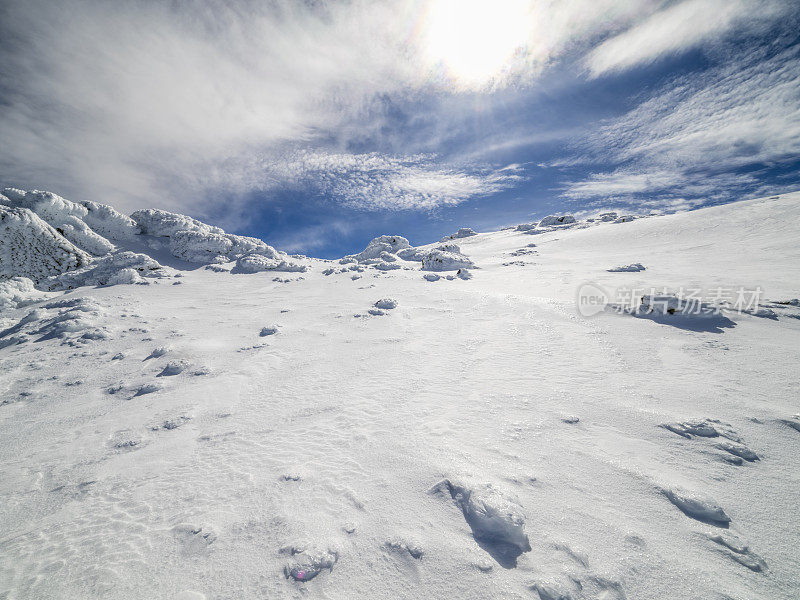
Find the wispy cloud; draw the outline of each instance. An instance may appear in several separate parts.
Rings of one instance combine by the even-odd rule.
[[[791,45],[785,49],[763,48],[741,54],[721,66],[668,82],[654,95],[623,116],[609,121],[581,143],[584,165],[599,164],[606,168],[568,186],[565,195],[572,198],[588,198],[607,195],[624,195],[670,191],[682,194],[722,194],[753,187],[757,182],[756,177],[736,173],[737,169],[758,167],[800,157],[800,47]]]
[[[611,71],[623,70],[636,65],[650,63],[666,55],[682,52],[697,46],[703,42],[716,39],[735,28],[750,30],[761,30],[782,13],[791,10],[790,3],[771,0],[685,0],[670,5],[615,36],[606,40],[592,50],[585,59],[592,76],[596,76]]]

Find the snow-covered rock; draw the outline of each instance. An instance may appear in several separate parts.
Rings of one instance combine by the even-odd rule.
[[[169,276],[164,272],[162,265],[152,258],[143,254],[128,251],[124,251],[106,256],[81,269],[71,271],[49,278],[42,282],[42,288],[49,290],[66,290],[88,285],[93,286],[140,283],[145,278],[157,278]]]
[[[287,255],[280,255],[273,258],[262,254],[249,254],[238,259],[232,273],[254,273],[268,271],[291,272],[306,272],[307,266],[297,263],[289,261]]]
[[[53,193],[37,190],[26,192],[7,187],[4,191],[9,200],[8,204],[13,207],[29,209],[33,212],[76,246],[88,253],[96,256],[100,256],[112,251],[115,247],[110,241],[90,228],[84,220],[89,214],[89,210],[81,204],[69,201]]]
[[[525,223],[519,224],[515,227],[515,231],[519,231],[522,232],[531,230],[536,228],[537,224],[537,222],[531,222],[529,223]]]
[[[137,210],[131,214],[131,218],[135,221],[140,228],[142,233],[158,237],[170,237],[180,231],[193,231],[211,234],[225,234],[224,230],[218,227],[208,225],[188,216],[157,209]]]
[[[426,252],[422,258],[422,270],[433,271],[448,271],[474,267],[473,262],[467,257],[461,253],[460,247],[454,244],[442,244],[433,249]]]
[[[640,263],[633,263],[631,264],[607,269],[608,272],[639,272],[647,269]]]
[[[477,235],[475,231],[470,228],[459,228],[457,232],[443,237],[439,242],[447,242],[448,240],[465,238],[470,237]]]
[[[571,215],[563,215],[559,216],[555,215],[551,215],[546,217],[539,222],[539,227],[546,227],[562,225],[576,223],[575,217]]]
[[[401,251],[411,248],[409,241],[402,236],[382,235],[371,240],[363,251],[357,254],[346,256],[341,262],[357,262],[361,263],[382,262],[387,262],[387,255],[393,257],[389,260],[396,260],[395,256]]]
[[[18,207],[8,207],[0,204],[0,278],[26,277],[37,283],[49,277],[85,266],[91,261],[89,254],[71,242],[30,209]]]

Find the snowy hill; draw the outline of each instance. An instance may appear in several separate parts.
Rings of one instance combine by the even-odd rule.
[[[430,246],[413,247],[399,234],[375,238],[358,254],[331,261],[287,255],[259,240],[237,236],[184,216],[151,209],[125,216],[104,205],[71,202],[49,193],[5,190],[0,202],[0,599],[165,598],[505,598],[536,599],[795,598],[800,594],[800,532],[795,519],[800,495],[800,304],[799,193],[644,219],[605,214],[588,221],[561,214],[489,234],[463,229]]]

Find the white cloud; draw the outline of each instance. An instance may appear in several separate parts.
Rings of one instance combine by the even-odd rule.
[[[596,76],[611,71],[623,70],[633,66],[652,62],[666,55],[688,50],[706,41],[717,38],[735,28],[761,29],[781,13],[790,9],[789,3],[770,0],[685,0],[676,4],[672,4],[616,36],[605,41],[591,51],[585,61],[592,75]]]
[[[735,60],[697,75],[686,76],[667,83],[657,93],[623,116],[606,123],[582,142],[584,164],[599,163],[611,166],[609,171],[596,173],[569,186],[564,195],[574,198],[654,192],[672,190],[682,194],[716,194],[725,193],[742,186],[755,186],[757,181],[752,175],[736,175],[735,170],[795,159],[800,153],[800,49],[791,46],[781,51],[765,48],[737,56]]]
[[[265,155],[238,164],[227,164],[224,169],[209,171],[200,186],[208,189],[277,190],[295,190],[327,197],[347,207],[370,211],[419,210],[431,210],[445,206],[453,206],[472,198],[496,193],[520,181],[522,166],[510,165],[502,168],[445,166],[432,155],[395,156],[377,153],[354,154],[302,149]]]

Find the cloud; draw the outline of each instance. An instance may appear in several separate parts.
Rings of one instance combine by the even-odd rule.
[[[237,185],[246,190],[273,191],[298,191],[335,202],[348,208],[367,211],[431,210],[446,206],[453,206],[475,197],[490,195],[512,186],[523,179],[523,167],[515,164],[500,168],[470,165],[454,166],[442,164],[435,155],[410,155],[400,156],[377,153],[342,153],[320,150],[296,149],[279,153],[272,153],[235,164],[227,164],[223,169],[209,171],[201,186],[208,189],[235,189]]]
[[[503,172],[479,163],[481,152],[509,152],[520,147],[555,142],[571,127],[527,129],[491,122],[491,109],[476,118],[479,109],[504,100],[492,94],[506,87],[532,89],[542,74],[569,65],[595,47],[596,68],[603,72],[621,68],[607,57],[620,50],[618,60],[629,66],[673,49],[665,40],[677,36],[682,47],[740,25],[743,0],[731,0],[731,8],[720,9],[727,25],[709,32],[682,33],[679,7],[702,4],[707,15],[711,0],[675,3],[658,0],[529,0],[528,37],[508,64],[491,78],[468,89],[455,85],[440,57],[420,49],[432,0],[351,0],[344,2],[300,2],[292,0],[198,0],[187,2],[77,0],[0,2],[0,170],[5,184],[51,189],[65,196],[110,203],[125,211],[154,205],[199,216],[240,213],[255,194],[294,186],[362,210],[428,210],[495,193],[521,181],[521,172]],[[610,138],[620,160],[647,152],[647,140],[617,123],[593,138],[598,145]],[[633,115],[642,133],[650,127],[648,113],[665,113],[684,99],[664,97]],[[404,122],[371,110],[383,100],[410,99],[411,113]],[[641,43],[658,14],[665,21],[651,52]],[[788,132],[778,131],[765,145],[793,145]],[[697,130],[697,142],[714,154],[713,140]],[[650,142],[672,147],[669,136],[656,134]],[[684,95],[701,94],[689,82],[681,84]],[[751,15],[773,3],[753,0]],[[724,127],[740,127],[743,140],[749,126],[726,121]],[[774,75],[764,74],[764,85],[781,84]],[[412,111],[427,103],[426,115]]]
[[[637,65],[650,63],[666,55],[682,52],[719,37],[738,27],[750,30],[762,29],[782,13],[789,10],[789,4],[766,0],[686,0],[670,5],[627,30],[603,42],[589,53],[585,61],[593,77],[607,72],[623,70]]]
[[[753,188],[759,181],[754,174],[736,174],[741,169],[753,170],[794,160],[800,155],[800,48],[791,44],[786,47],[777,44],[741,53],[719,66],[666,82],[655,94],[621,117],[610,120],[580,143],[580,151],[572,157],[581,156],[585,164],[599,164],[606,168],[567,186],[565,197],[586,198],[608,195],[626,195],[668,191],[683,194],[729,194],[733,191]]]

